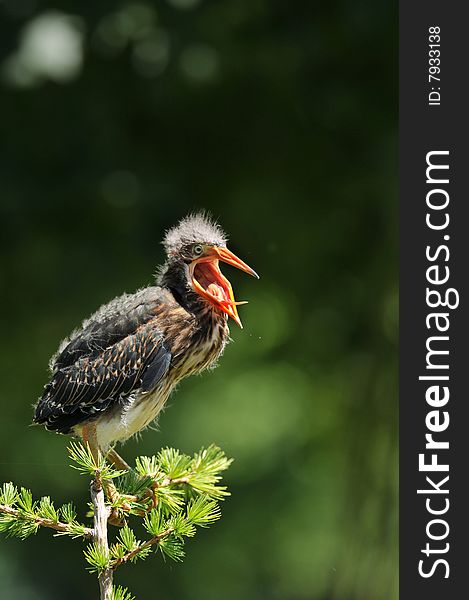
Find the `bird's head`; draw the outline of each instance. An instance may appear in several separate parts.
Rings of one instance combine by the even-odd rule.
[[[235,301],[232,287],[229,281],[222,273],[219,266],[220,261],[231,265],[257,278],[257,273],[226,247],[227,237],[218,224],[214,223],[205,213],[199,213],[185,218],[176,226],[167,232],[163,241],[168,259],[165,271],[162,276],[163,283],[168,283],[172,280],[182,278],[185,289],[194,292],[202,299],[223,313],[229,316],[242,328],[242,324],[237,311],[237,305],[247,303]]]

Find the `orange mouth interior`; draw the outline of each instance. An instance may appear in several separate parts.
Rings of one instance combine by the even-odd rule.
[[[234,301],[231,285],[221,272],[218,264],[218,260],[214,260],[209,262],[203,262],[197,263],[194,270],[193,279],[204,291],[207,299],[212,299],[216,305],[223,302],[230,303]]]
[[[237,310],[236,306],[247,302],[235,302],[233,292],[230,282],[220,271],[218,259],[201,260],[195,264],[192,276],[192,281],[194,289],[203,297],[224,313],[233,318],[240,327],[242,326]]]

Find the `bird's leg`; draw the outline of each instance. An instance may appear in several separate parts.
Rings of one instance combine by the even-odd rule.
[[[96,426],[92,424],[82,426],[81,435],[84,445],[88,447],[93,457],[95,464],[98,465],[100,458],[100,453],[97,441]]]
[[[150,497],[151,501],[151,508],[156,508],[158,503],[158,499],[157,492],[158,485],[155,480],[146,491],[147,495]]]
[[[130,465],[112,448],[107,453],[106,457],[118,470],[130,471],[131,469]],[[127,500],[135,500],[135,498],[130,496],[124,495],[119,493],[113,484],[109,485],[113,487],[109,491],[109,497],[113,503],[118,498],[124,498]],[[122,526],[126,521],[118,515],[118,511],[114,508],[110,518],[110,523],[115,525]],[[130,511],[131,507],[125,503],[120,507],[124,510]]]
[[[130,471],[131,469],[130,465],[112,448],[108,452],[106,456],[113,464],[117,469],[125,471]],[[135,496],[120,494],[120,496],[130,500],[134,500],[138,499]]]
[[[101,454],[97,440],[96,425],[92,423],[93,424],[84,425],[81,432],[82,438],[84,443],[89,449],[93,457],[96,466],[100,464]]]
[[[114,465],[117,469],[129,471],[132,469],[129,464],[112,448],[107,452],[107,457]],[[157,486],[156,481],[147,489],[145,495],[151,498],[152,504],[152,508],[155,508],[157,504],[156,488]],[[121,494],[121,497],[127,500],[136,502],[140,499],[136,496]]]
[[[131,469],[130,465],[112,448],[108,451],[107,456],[107,458],[112,462],[117,469],[121,470],[130,471]]]

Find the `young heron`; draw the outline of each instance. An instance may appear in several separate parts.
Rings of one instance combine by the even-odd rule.
[[[153,422],[165,404],[173,388],[181,379],[214,365],[221,354],[228,339],[228,316],[241,326],[237,306],[230,283],[220,271],[219,262],[227,263],[257,278],[254,270],[226,248],[226,237],[221,228],[203,214],[189,216],[167,232],[163,242],[168,259],[160,270],[155,285],[144,288],[131,295],[125,294],[103,306],[62,342],[50,365],[52,376],[35,408],[34,423],[44,424],[48,430],[81,437],[95,455],[102,452],[120,467],[129,468],[112,448],[115,443],[127,439]]]

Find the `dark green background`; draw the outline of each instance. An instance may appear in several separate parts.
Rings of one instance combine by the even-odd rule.
[[[236,459],[226,478],[233,495],[223,504],[223,520],[188,543],[184,564],[165,564],[159,557],[118,571],[117,581],[130,587],[139,600],[385,600],[397,598],[397,416],[396,355],[397,334],[396,187],[396,11],[393,1],[354,1],[177,0],[146,3],[4,0],[0,1],[1,92],[0,109],[1,167],[1,404],[0,481],[12,480],[61,501],[73,499],[83,510],[88,497],[86,480],[67,466],[66,439],[29,426],[33,405],[47,379],[47,362],[60,340],[103,302],[149,283],[163,256],[160,242],[164,230],[195,208],[208,208],[230,234],[230,247],[262,275],[258,282],[226,266],[238,299],[251,301],[239,309],[245,330],[232,327],[233,340],[216,371],[183,382],[159,422],[159,432],[149,430],[121,450],[127,459],[171,445],[190,453],[214,441]],[[86,573],[80,543],[41,532],[30,541],[0,540],[0,598],[23,600],[96,598],[95,577]],[[81,71],[65,83],[39,76],[23,85],[10,75],[25,26],[48,9],[78,16],[84,39],[84,60]]]

